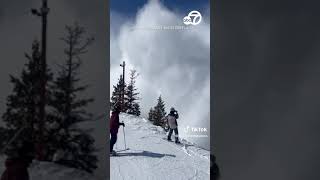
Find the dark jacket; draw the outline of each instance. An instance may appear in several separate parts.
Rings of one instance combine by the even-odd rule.
[[[18,158],[14,159],[7,159],[5,162],[5,164],[6,168],[1,177],[1,180],[29,180],[28,168],[31,162],[31,160],[26,158]]]
[[[119,120],[119,112],[116,111],[112,112],[112,114],[110,120],[110,133],[113,134],[117,134],[118,132],[119,127],[120,125],[124,125],[124,123],[120,123]]]

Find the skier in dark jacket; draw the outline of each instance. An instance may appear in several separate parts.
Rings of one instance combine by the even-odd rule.
[[[8,157],[5,162],[5,166],[6,168],[1,177],[1,180],[29,180],[28,168],[32,161],[34,157],[34,147],[33,143],[29,142],[25,142],[21,148],[20,148],[15,156]]]
[[[178,127],[177,120],[179,117],[178,113],[173,107],[170,109],[170,113],[165,117],[167,119],[165,119],[170,129],[169,130],[168,139],[167,137],[168,141],[171,141],[171,136],[174,130],[175,134],[175,143],[180,143],[178,135]]]
[[[121,124],[124,128],[125,124],[124,123],[120,123],[119,121],[119,117],[120,109],[118,108],[116,108],[112,113],[110,120],[110,132],[111,136],[110,143],[110,153],[115,154],[115,150],[114,152],[113,147],[117,140],[117,136],[118,130]]]

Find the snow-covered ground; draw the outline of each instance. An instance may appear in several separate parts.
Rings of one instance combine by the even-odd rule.
[[[118,135],[118,141],[114,149],[118,151],[118,156],[110,156],[110,179],[115,180],[163,180],[192,180],[210,180],[210,152],[184,141],[185,146],[180,146],[168,141],[164,139],[166,135],[162,128],[153,125],[145,119],[125,114],[120,114],[120,121],[124,121],[125,125],[125,136],[128,150],[122,151],[124,147],[123,130],[121,125]]]
[[[86,180],[97,179],[92,175],[87,173],[76,169],[70,168],[53,163],[49,162],[42,162],[34,161],[31,165],[29,169],[29,173],[30,177],[31,180]],[[2,155],[0,158],[0,173],[2,174],[5,169],[4,164],[5,159]]]

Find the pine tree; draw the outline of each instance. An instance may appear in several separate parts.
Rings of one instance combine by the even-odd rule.
[[[155,109],[151,108],[148,115],[148,120],[151,120],[149,121],[154,122],[154,110]]]
[[[41,84],[39,76],[41,75],[41,53],[39,49],[39,42],[34,40],[32,47],[32,55],[25,54],[25,56],[28,60],[23,70],[22,69],[21,78],[10,75],[10,80],[13,85],[13,93],[7,97],[7,107],[6,111],[3,115],[2,118],[6,125],[6,128],[2,130],[7,135],[5,139],[6,143],[15,135],[17,135],[16,139],[14,139],[10,145],[10,148],[6,149],[5,153],[9,156],[17,156],[17,153],[21,147],[22,144],[33,141],[33,143],[37,143],[40,138],[40,131],[39,127],[40,120],[39,116],[40,100],[40,86]],[[45,77],[48,84],[52,79],[52,75],[48,68],[45,73]],[[42,135],[45,140],[49,135],[46,129],[40,129],[44,132]],[[49,92],[48,86],[45,91]],[[46,94],[49,96],[50,92]],[[21,134],[17,134],[18,132]]]
[[[1,146],[0,151],[1,149],[0,154],[2,155],[4,149],[1,148],[5,148],[8,142],[8,140],[14,136],[14,131],[11,130],[11,131],[8,129],[4,127],[0,127],[0,148]]]
[[[131,70],[130,75],[130,80],[129,84],[126,89],[125,94],[125,100],[126,112],[133,115],[140,116],[140,106],[137,100],[139,100],[139,96],[138,98],[139,93],[137,92],[137,88],[135,87],[136,79],[138,76],[137,71],[135,70]]]
[[[154,125],[160,126],[163,127],[165,126],[165,124],[163,120],[164,117],[166,116],[165,105],[164,101],[162,99],[161,94],[157,100],[157,104],[154,108],[153,115]]]
[[[117,108],[121,106],[121,99],[123,84],[123,78],[121,74],[120,77],[116,86],[113,86],[114,89],[112,93],[111,100],[111,110],[115,110]],[[126,109],[125,109],[123,110],[121,111],[124,112],[125,112]],[[124,84],[124,87],[126,87],[126,84]]]
[[[88,86],[81,86],[78,84],[80,80],[78,77],[78,72],[82,61],[81,56],[86,53],[88,48],[94,40],[93,38],[89,38],[85,39],[86,30],[76,23],[72,26],[66,26],[66,36],[60,39],[64,42],[66,46],[64,53],[66,57],[65,64],[60,65],[60,72],[54,82],[53,89],[54,89],[53,96],[51,103],[55,113],[55,121],[51,127],[51,141],[52,142],[50,149],[53,155],[59,152],[63,152],[63,155],[58,162],[70,166],[92,172],[96,168],[97,158],[93,153],[95,152],[94,145],[94,139],[89,135],[88,130],[84,130],[77,127],[80,122],[89,121],[92,119],[92,115],[85,110],[85,108],[89,103],[93,102],[93,98],[83,99],[79,99],[79,94],[87,89]]]
[[[133,113],[134,115],[139,116],[141,115],[140,105],[137,103],[136,103],[132,106],[134,106]]]

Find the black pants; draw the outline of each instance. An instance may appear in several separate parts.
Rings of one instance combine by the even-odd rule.
[[[117,134],[113,134],[111,133],[110,147],[110,152],[114,151],[113,150],[113,147],[117,140]]]
[[[171,136],[174,130],[176,137],[175,136],[175,141],[176,141],[180,140],[178,138],[178,128],[172,129],[170,128],[168,136],[168,140],[171,140]]]

